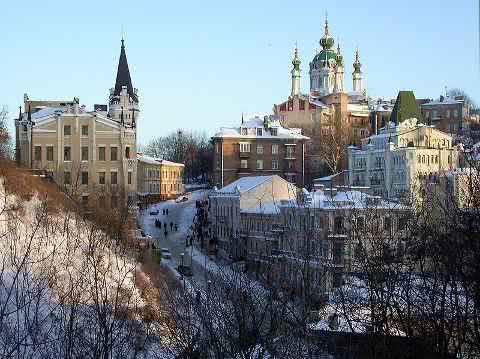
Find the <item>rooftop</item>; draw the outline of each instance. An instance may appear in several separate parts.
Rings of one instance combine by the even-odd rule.
[[[217,138],[268,138],[291,139],[309,139],[308,137],[301,134],[301,129],[289,128],[284,128],[280,123],[278,119],[272,116],[264,116],[262,119],[260,116],[256,116],[244,122],[238,127],[221,127],[219,131],[212,137]],[[257,134],[257,129],[262,128],[262,134],[261,136]],[[246,129],[248,133],[242,135],[241,130]],[[274,128],[277,134],[272,133]]]
[[[218,190],[217,192],[222,193],[233,193],[237,191],[237,190],[241,193],[246,192],[260,185],[261,184],[273,179],[275,175],[273,176],[253,176],[243,177]]]

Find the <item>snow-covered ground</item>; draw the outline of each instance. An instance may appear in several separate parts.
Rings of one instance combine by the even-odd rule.
[[[135,351],[135,346],[140,334],[139,325],[145,303],[135,285],[137,265],[133,258],[91,222],[76,214],[63,209],[52,211],[37,197],[25,201],[12,194],[7,194],[0,177],[0,357],[21,358],[43,358],[60,356],[79,357],[103,356],[102,350],[107,350],[111,358],[124,357]]]

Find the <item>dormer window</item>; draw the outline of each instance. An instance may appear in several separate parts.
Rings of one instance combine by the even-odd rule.
[[[278,129],[276,128],[271,128],[271,135],[273,136],[277,136],[278,134]]]
[[[241,135],[246,136],[248,132],[247,133],[247,128],[243,127],[241,129]]]
[[[263,128],[259,127],[258,129],[257,127],[256,134],[258,136],[263,136]]]

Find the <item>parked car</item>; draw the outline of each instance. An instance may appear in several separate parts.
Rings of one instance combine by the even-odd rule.
[[[183,265],[179,265],[177,268],[177,271],[184,276],[191,277],[193,274],[192,270],[190,266]]]
[[[152,215],[157,215],[159,214],[159,210],[157,209],[154,209],[150,210],[149,214]]]
[[[161,254],[163,258],[167,259],[171,259],[171,253],[168,248],[161,248]]]
[[[180,203],[185,202],[189,200],[188,197],[184,196],[183,196],[181,197],[180,197],[176,199],[176,203]]]

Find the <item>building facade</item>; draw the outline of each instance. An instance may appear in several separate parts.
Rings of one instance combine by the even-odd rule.
[[[420,184],[419,180],[424,177],[450,170],[458,167],[459,153],[457,146],[454,146],[452,136],[429,126],[419,123],[416,118],[402,120],[398,125],[390,122],[390,126],[380,130],[378,135],[371,136],[359,147],[351,145],[348,149],[348,182],[350,186],[363,186],[370,187],[373,194],[390,198],[396,198],[406,195],[415,194]]]
[[[115,87],[110,90],[109,105],[95,105],[94,111],[87,111],[85,107],[80,105],[78,98],[71,101],[53,101],[31,100],[25,93],[24,100],[24,111],[15,122],[16,138],[16,160],[19,165],[30,168],[43,171],[51,176],[55,182],[79,198],[85,203],[89,203],[96,198],[102,203],[110,198],[114,205],[120,195],[126,195],[131,204],[135,203],[136,191],[136,127],[139,114],[139,103],[138,92],[132,85],[123,39],[121,48]]]
[[[470,106],[467,104],[462,96],[451,97],[445,96],[440,96],[438,100],[430,100],[420,105],[422,113],[427,124],[432,125],[444,132],[453,134],[462,133],[468,133],[470,124]]]
[[[214,149],[214,182],[217,187],[223,187],[242,177],[249,176],[255,176],[278,175],[299,186],[305,186],[305,158],[307,137],[301,134],[299,130],[293,129],[285,129],[275,116],[265,116],[261,118],[257,116],[247,121],[243,121],[239,127],[231,128],[221,128],[212,138]]]
[[[346,187],[321,188],[314,192],[300,191],[276,176],[262,177],[242,178],[221,190],[213,191],[209,197],[210,210],[209,215],[213,233],[220,248],[218,252],[222,257],[235,261],[243,260],[248,271],[262,274],[262,278],[289,292],[301,295],[309,291],[309,294],[318,299],[324,298],[342,283],[343,274],[357,271],[356,260],[369,250],[366,233],[372,233],[374,227],[376,238],[386,237],[386,243],[395,251],[402,246],[399,239],[402,230],[401,215],[404,208],[398,204],[386,201],[358,190]]]
[[[145,204],[168,199],[173,199],[184,193],[183,174],[184,165],[180,163],[176,163],[160,159],[153,158],[142,154],[137,154],[137,177],[138,195],[141,202]]]
[[[235,260],[245,258],[246,252],[246,239],[241,230],[242,219],[245,213],[247,213],[273,207],[282,200],[293,199],[297,197],[297,187],[293,184],[289,182],[277,175],[259,176],[243,177],[220,189],[214,189],[209,195],[209,215],[211,228],[210,232],[214,238],[214,243],[216,243],[219,255],[224,258],[229,258]]]

